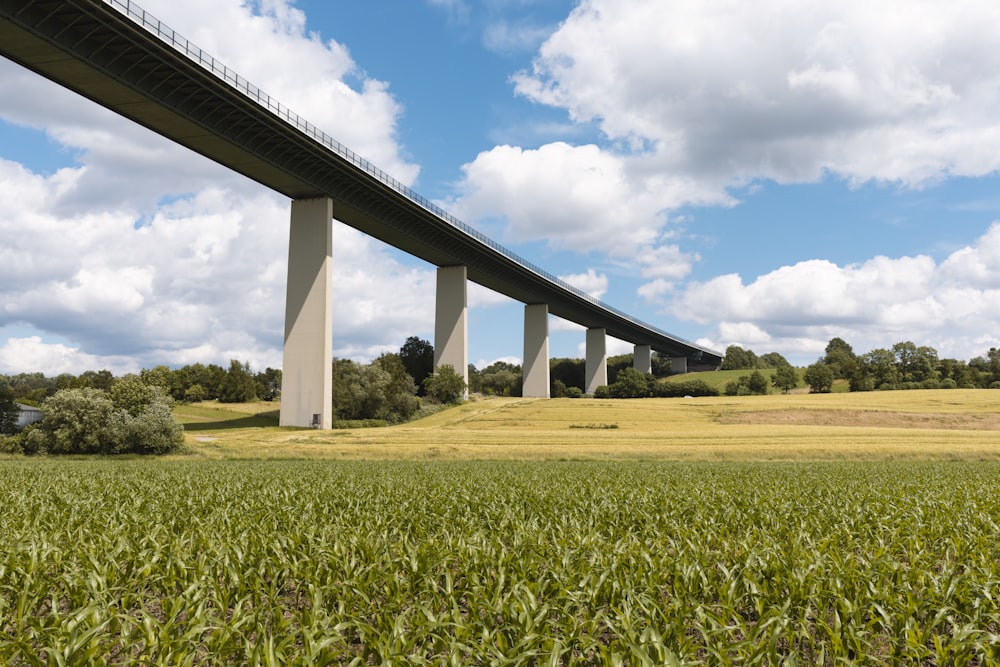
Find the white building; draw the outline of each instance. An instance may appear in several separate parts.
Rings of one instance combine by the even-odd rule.
[[[44,417],[41,408],[21,404],[17,404],[20,411],[17,423],[17,428],[21,429],[30,424],[40,421]]]

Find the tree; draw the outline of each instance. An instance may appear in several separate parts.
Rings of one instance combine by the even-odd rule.
[[[650,381],[654,381],[652,376],[641,372],[631,367],[627,367],[620,370],[618,374],[615,382],[608,386],[610,396],[614,398],[643,398],[651,395]]]
[[[78,383],[80,387],[89,387],[99,389],[105,391],[110,391],[115,379],[112,373],[106,369],[99,371],[86,371],[78,377]]]
[[[835,378],[851,378],[857,367],[858,363],[857,358],[851,346],[842,339],[837,336],[830,340],[825,349],[825,356],[820,360],[828,365],[833,373]]]
[[[769,390],[769,380],[758,370],[754,370],[748,378],[747,386],[751,393],[757,395],[766,395]]]
[[[424,379],[424,387],[428,396],[442,403],[456,403],[461,400],[466,389],[465,379],[455,371],[454,367],[448,364],[443,364],[432,374]]]
[[[654,353],[651,358],[651,368],[652,374],[656,377],[664,377],[672,374],[672,361],[669,357],[659,353]]]
[[[24,451],[58,454],[118,454],[125,453],[160,454],[169,452],[183,443],[183,428],[176,422],[171,409],[171,400],[164,388],[143,386],[150,393],[143,395],[135,390],[135,384],[142,385],[140,378],[133,376],[118,384],[117,403],[108,393],[92,388],[59,390],[43,404],[43,419],[24,436]]]
[[[870,350],[859,359],[864,373],[870,376],[872,386],[880,390],[895,389],[899,381],[899,372],[896,363],[896,356],[892,351],[881,348]]]
[[[734,370],[753,369],[757,367],[757,358],[755,353],[750,350],[745,350],[741,347],[737,345],[731,345],[727,347],[721,367],[722,370]]]
[[[634,368],[634,355],[631,353],[621,355],[617,355],[609,357],[606,364],[609,385],[617,381],[618,375],[621,371],[630,368]]]
[[[803,377],[805,381],[810,387],[810,393],[829,393],[832,389],[834,377],[831,367],[820,361],[809,366],[806,370]]]
[[[407,371],[399,356],[391,353],[385,353],[371,364],[384,373],[385,381],[382,386],[382,401],[383,405],[380,412],[383,418],[392,423],[401,422],[410,418],[419,409],[420,401],[416,396],[417,388],[413,379]]]
[[[121,378],[114,383],[111,389],[110,396],[113,406],[118,409],[134,414],[141,414],[152,403],[154,394],[153,387],[164,389],[162,385],[150,385],[138,376],[131,374]]]
[[[362,419],[365,396],[364,384],[360,365],[350,359],[334,359],[332,365],[332,386],[331,390],[333,411],[336,418],[344,420],[357,419]]]
[[[183,443],[183,428],[176,422],[171,408],[172,400],[166,388],[159,386],[148,387],[148,401],[127,409],[115,404],[116,409],[108,426],[108,437],[111,447],[107,453],[165,454],[175,449]],[[113,387],[112,392],[112,402],[115,403]]]
[[[416,336],[412,336],[407,338],[403,345],[400,349],[398,355],[406,371],[413,379],[418,389],[422,391],[424,380],[434,372],[434,349],[431,343]]]
[[[222,402],[234,403],[239,402],[246,402],[256,400],[256,383],[248,362],[242,363],[233,358],[230,363],[230,367],[219,389],[218,400]]]
[[[769,352],[760,356],[758,360],[759,364],[764,368],[773,368],[777,369],[786,366],[791,366],[784,356],[776,352]]]
[[[256,373],[254,377],[256,385],[256,392],[258,397],[265,401],[272,401],[280,396],[282,373],[281,369],[275,369],[268,367],[265,371]]]
[[[523,373],[521,365],[502,361],[495,362],[481,371],[477,372],[476,382],[478,391],[499,396],[520,396],[522,391],[522,377]],[[471,375],[469,385],[473,384]]]
[[[566,388],[573,387],[578,387],[582,392],[585,388],[585,362],[581,359],[559,358],[554,358],[550,360],[550,382],[553,383],[558,380],[563,383]]]
[[[785,393],[788,393],[798,385],[798,374],[794,367],[787,363],[778,367],[775,372],[772,382],[774,385]]]
[[[13,434],[17,429],[17,425],[20,414],[20,409],[15,399],[13,389],[7,384],[0,381],[0,435],[5,434]]]
[[[151,369],[144,369],[140,371],[140,377],[145,384],[152,386],[159,386],[164,388],[169,391],[173,388],[174,382],[174,372],[167,366],[163,365],[159,365]]]
[[[101,390],[90,388],[74,389],[61,389],[43,403],[43,418],[34,430],[27,433],[26,450],[62,454],[95,454],[109,451],[112,447],[107,428],[114,410],[114,406],[109,396]]]

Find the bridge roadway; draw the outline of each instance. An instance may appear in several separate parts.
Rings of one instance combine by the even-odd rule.
[[[439,267],[467,266],[467,279],[526,304],[547,304],[550,313],[593,330],[602,329],[612,336],[700,366],[716,367],[721,363],[721,354],[659,330],[601,302],[531,264],[445,212],[302,119],[128,0],[0,0],[0,54],[154,131],[295,200],[330,198],[334,218]]]

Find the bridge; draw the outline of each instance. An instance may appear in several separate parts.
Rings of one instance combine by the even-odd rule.
[[[286,301],[281,424],[331,426],[332,303],[332,220],[340,221],[438,267],[434,342],[435,366],[450,364],[460,373],[467,373],[468,349],[466,289],[469,280],[524,303],[524,396],[549,397],[548,318],[549,313],[586,327],[586,390],[607,384],[606,335],[634,344],[636,369],[650,372],[652,350],[671,358],[674,370],[719,367],[721,354],[659,330],[584,293],[501,246],[394,179],[294,113],[129,0],[0,0],[0,54],[23,66],[292,199]]]

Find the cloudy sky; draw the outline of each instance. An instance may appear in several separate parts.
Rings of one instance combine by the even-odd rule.
[[[838,3],[717,0],[394,0],[360,3],[313,0],[145,0],[141,6],[343,143],[530,261],[657,327],[718,350],[734,344],[811,364],[834,335],[863,352],[904,340],[935,347],[942,356],[970,359],[1000,342],[1000,4],[978,0],[845,0]],[[289,201],[3,60],[0,75],[0,373],[43,370],[47,375],[104,368],[121,373],[152,366],[249,360],[255,369],[280,365]],[[363,360],[400,346],[410,334],[432,340],[434,268],[335,223],[334,354]],[[522,305],[479,288],[470,290],[470,360],[478,365],[522,355]],[[553,320],[551,354],[579,356],[584,332]],[[630,349],[611,340],[611,353]]]

